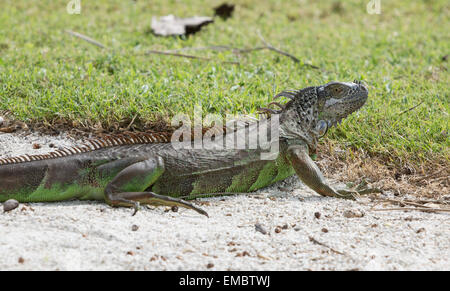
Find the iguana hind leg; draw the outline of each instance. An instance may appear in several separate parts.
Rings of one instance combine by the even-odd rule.
[[[163,159],[160,157],[152,157],[135,163],[127,167],[118,173],[110,183],[105,187],[105,199],[107,203],[113,206],[119,206],[134,207],[135,210],[133,216],[138,211],[140,204],[146,204],[158,206],[178,206],[194,210],[201,214],[208,216],[208,214],[203,210],[183,200],[171,197],[161,195],[144,190],[146,189],[156,182],[157,179],[161,176],[165,169]]]
[[[288,147],[288,157],[299,178],[309,187],[321,195],[325,196],[329,196],[347,199],[355,199],[355,196],[360,195],[380,192],[380,189],[367,189],[359,191],[357,190],[336,190],[327,184],[326,181],[318,167],[310,157],[308,153],[308,147],[305,145],[297,145]]]
[[[141,204],[146,204],[156,206],[177,206],[186,208],[191,209],[205,216],[209,217],[206,211],[203,210],[184,200],[162,195],[157,194],[152,192],[122,192],[118,193],[112,193],[109,198],[110,200],[110,204],[114,206],[128,206],[134,208],[133,217],[137,212]]]

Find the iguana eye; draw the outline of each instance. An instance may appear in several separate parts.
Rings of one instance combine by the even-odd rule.
[[[344,91],[344,88],[338,84],[333,84],[329,89],[332,96],[329,97],[337,98],[341,98]]]

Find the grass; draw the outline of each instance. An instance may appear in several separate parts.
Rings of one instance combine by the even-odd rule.
[[[258,107],[267,104],[275,93],[287,88],[300,88],[336,80],[347,81],[362,79],[369,84],[370,98],[362,110],[348,118],[328,135],[328,140],[335,144],[377,155],[411,161],[416,164],[426,161],[449,161],[449,80],[447,55],[450,45],[448,28],[450,8],[447,0],[409,1],[381,1],[381,15],[371,15],[366,12],[367,1],[231,1],[237,4],[234,16],[226,21],[219,19],[188,39],[156,37],[150,33],[151,16],[174,14],[181,17],[213,14],[213,8],[222,1],[82,1],[81,15],[71,15],[66,12],[67,1],[43,1],[3,0],[0,15],[0,110],[10,110],[15,118],[31,124],[41,122],[52,124],[63,121],[77,127],[100,127],[108,130],[119,124],[126,124],[135,117],[135,129],[143,129],[161,121],[168,121],[176,112],[193,112],[193,105],[201,103],[206,113],[255,113]],[[201,56],[212,57],[213,61],[194,60],[160,55],[145,55],[146,50],[164,50],[215,45],[228,45],[241,48],[261,45],[257,30],[271,44],[296,56],[304,62],[320,67],[317,71],[278,54],[265,50],[237,56],[231,52],[201,51],[186,52]],[[109,49],[102,49],[65,33],[66,29],[85,34],[106,45]],[[240,65],[224,64],[223,61],[239,61]]]

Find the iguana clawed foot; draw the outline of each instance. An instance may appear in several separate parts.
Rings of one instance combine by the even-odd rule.
[[[171,197],[152,193],[153,197],[147,203],[150,205],[160,206],[175,206],[182,207],[193,210],[199,213],[208,217],[209,217],[208,213],[202,209],[188,202],[181,199]]]
[[[356,200],[356,198],[362,195],[365,195],[375,193],[382,193],[382,190],[377,188],[366,188],[364,187],[368,184],[364,181],[357,185],[353,191],[353,189],[347,190],[343,189],[335,191],[340,195],[336,197],[345,199],[349,199]]]
[[[116,204],[122,205],[124,206],[128,205],[134,207],[133,217],[140,209],[141,203],[148,205],[159,206],[175,206],[182,207],[193,210],[205,216],[209,217],[208,213],[202,209],[192,204],[181,199],[171,197],[157,194],[152,192],[141,192],[143,193],[117,193],[116,196],[129,196],[126,198],[120,197],[116,197]],[[137,199],[140,201],[130,200],[132,199]],[[122,194],[129,194],[127,195],[120,195]],[[114,206],[114,199],[112,203]],[[135,194],[131,196],[130,194]]]
[[[139,202],[135,202],[134,205],[134,211],[132,215],[132,216],[136,216],[135,215],[140,209],[140,204]]]

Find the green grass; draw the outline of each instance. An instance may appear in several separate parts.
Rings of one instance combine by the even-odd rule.
[[[77,125],[94,125],[100,123],[105,129],[137,116],[136,125],[168,119],[178,112],[192,112],[194,104],[201,103],[205,111],[211,113],[254,113],[258,106],[266,105],[275,93],[287,88],[301,88],[334,80],[347,81],[362,79],[369,84],[370,98],[363,109],[346,120],[338,129],[334,129],[328,137],[341,145],[361,149],[367,152],[416,161],[449,158],[449,85],[448,62],[442,59],[449,51],[450,7],[447,0],[409,1],[382,1],[381,15],[370,15],[365,11],[368,0],[358,1],[308,1],[233,1],[237,6],[233,17],[226,21],[219,19],[188,39],[155,37],[149,31],[152,16],[172,14],[182,17],[213,14],[212,9],[223,1],[82,1],[81,15],[71,15],[66,12],[67,1],[46,1],[2,0],[0,14],[0,110],[11,110],[16,118],[27,122],[68,120]],[[214,45],[228,45],[236,47],[253,47],[261,45],[257,30],[273,45],[321,68],[315,70],[270,51],[258,51],[238,57],[231,52],[201,51],[185,52],[215,58],[211,62],[158,55],[144,55],[147,49],[163,50]],[[102,49],[64,33],[65,28],[83,33],[105,44],[110,49]],[[399,113],[422,102],[420,106],[403,114]],[[221,63],[238,60],[240,65]]]

